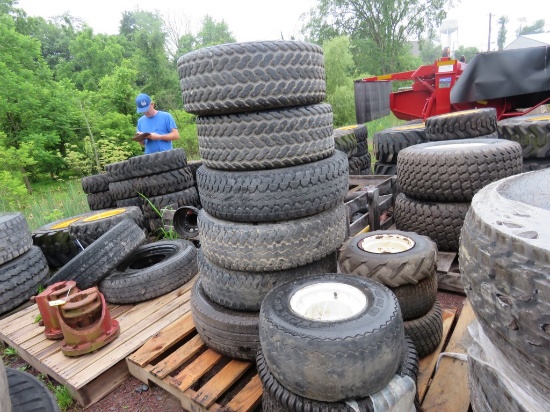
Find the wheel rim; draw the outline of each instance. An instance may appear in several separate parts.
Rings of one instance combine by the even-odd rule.
[[[58,223],[58,224],[52,226],[51,229],[52,230],[64,229],[69,227],[69,225],[73,223],[82,219],[82,217],[78,217],[76,218],[68,219]]]
[[[490,145],[487,143],[456,143],[454,144],[440,145],[428,147],[423,148],[426,150],[441,150],[452,149],[471,148],[475,148]]]
[[[379,234],[381,235],[369,236],[358,242],[358,247],[363,251],[376,254],[395,254],[407,251],[413,248],[415,244],[414,240],[407,236],[396,234]]]
[[[91,216],[82,220],[82,222],[90,222],[99,220],[107,218],[114,216],[119,215],[125,212],[127,210],[124,208],[120,208],[118,209],[111,210],[104,212],[98,213]]]
[[[355,316],[366,308],[367,304],[367,298],[363,292],[357,288],[347,284],[335,282],[328,282],[324,283],[318,283],[306,286],[294,293],[290,299],[290,306],[293,312],[305,319],[323,322],[330,322],[339,321],[351,318]]]

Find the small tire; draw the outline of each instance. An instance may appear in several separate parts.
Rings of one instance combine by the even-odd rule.
[[[0,213],[0,265],[1,265],[21,255],[29,250],[33,243],[33,240],[26,220],[23,214],[19,212],[10,212],[8,213]]]
[[[59,412],[59,407],[54,396],[42,382],[32,375],[9,367],[6,370],[12,409],[13,412]]]
[[[426,142],[425,131],[425,127],[424,123],[420,123],[414,122],[386,129],[375,133],[373,137],[373,153],[377,161],[381,163],[396,163],[399,152],[407,147]],[[387,174],[385,173],[374,173],[377,174]]]
[[[416,285],[410,284],[406,284],[395,288],[391,288],[392,292],[396,295],[402,314],[404,321],[420,317],[428,313],[435,303],[437,296],[438,283],[435,271],[432,275],[425,278],[420,281]]]
[[[467,139],[489,135],[497,132],[497,120],[496,109],[492,108],[482,108],[448,113],[427,118],[425,123],[426,137],[426,141],[437,141],[463,139]]]
[[[436,301],[432,308],[423,316],[410,320],[404,321],[404,329],[406,334],[410,337],[414,344],[418,353],[420,359],[435,351],[435,350],[441,341],[443,332],[443,324],[442,313],[439,301]]]

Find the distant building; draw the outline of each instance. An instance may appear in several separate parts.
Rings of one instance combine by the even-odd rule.
[[[504,50],[524,48],[541,46],[550,45],[550,32],[543,33],[526,35],[520,36],[513,41],[504,48]]]

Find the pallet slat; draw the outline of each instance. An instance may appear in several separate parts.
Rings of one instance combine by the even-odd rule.
[[[233,360],[228,364],[199,390],[194,397],[195,400],[207,408],[214,404],[218,397],[226,391],[230,387],[250,368],[251,364],[250,362],[246,362],[235,360]]]
[[[240,391],[238,395],[229,402],[227,406],[228,410],[239,411],[245,411],[252,410],[260,404],[262,397],[263,392],[263,388],[259,376],[255,375],[249,383]]]
[[[180,347],[172,354],[151,369],[151,373],[161,379],[167,376],[185,363],[205,347],[205,344],[199,335],[195,335],[188,343],[185,347]]]
[[[210,370],[219,359],[221,359],[222,355],[212,350],[209,349],[201,355],[187,368],[175,377],[171,379],[171,383],[183,391],[189,388],[201,378],[206,373]]]

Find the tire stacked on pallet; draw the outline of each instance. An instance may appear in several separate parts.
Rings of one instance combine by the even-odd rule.
[[[474,197],[461,233],[459,260],[465,290],[483,332],[489,340],[490,345],[479,344],[481,351],[477,351],[477,364],[471,364],[470,379],[479,386],[476,395],[482,395],[481,401],[488,400],[495,410],[537,410],[524,407],[523,402],[527,399],[522,391],[538,395],[529,398],[542,400],[538,407],[542,410],[549,410],[550,338],[548,331],[550,308],[550,275],[548,271],[550,264],[550,236],[547,223],[550,218],[550,191],[547,183],[550,176],[550,170],[546,169],[501,180],[480,190]],[[487,350],[493,344],[503,355],[499,359],[504,365],[500,368],[492,367],[490,362],[494,351]],[[483,358],[487,352],[487,363]],[[502,373],[505,368],[511,371]]]
[[[346,154],[348,158],[349,174],[352,175],[372,175],[371,164],[371,157],[368,148],[368,131],[365,125],[352,125],[335,129],[333,135],[336,150],[340,150]]]
[[[427,237],[415,233],[392,230],[386,231],[375,231],[358,235],[347,240],[340,249],[338,260],[340,269],[343,273],[352,274],[380,282],[389,288],[395,295],[399,304],[404,322],[405,333],[412,339],[420,358],[426,356],[435,350],[441,341],[443,329],[443,323],[440,305],[436,299],[437,291],[436,267],[437,263],[437,248],[434,242]]]
[[[33,244],[32,237],[26,220],[22,213],[15,212],[0,213],[0,282],[2,286],[0,292],[0,314],[6,313],[27,301],[32,296],[38,293],[38,286],[43,285],[47,278],[49,272],[48,263],[41,249]]]
[[[110,177],[108,173],[99,174],[85,177],[81,179],[82,190],[87,194],[87,200],[90,210],[98,210],[107,209],[112,207],[116,207],[116,202],[112,197],[109,188]]]
[[[203,208],[198,215],[201,249],[198,261],[201,275],[194,288],[191,299],[191,309],[198,333],[211,348],[229,357],[253,360],[259,347],[258,316],[262,299],[274,285],[293,278],[322,271],[336,271],[336,250],[346,237],[347,223],[343,200],[348,188],[348,160],[345,154],[334,150],[332,111],[331,105],[321,103],[325,96],[324,61],[321,47],[297,41],[265,41],[214,46],[189,53],[179,58],[178,67],[185,110],[196,115],[200,152],[203,164],[197,171],[197,183]]]

